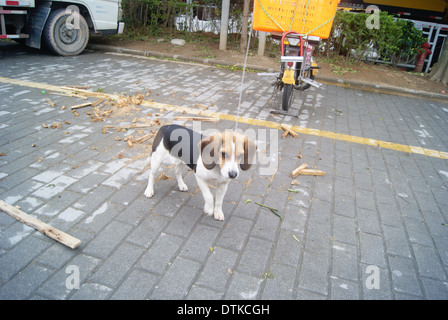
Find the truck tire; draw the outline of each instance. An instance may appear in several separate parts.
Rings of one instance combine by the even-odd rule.
[[[43,38],[48,48],[57,55],[66,56],[79,55],[85,48],[89,39],[89,29],[86,21],[82,15],[78,14],[76,17],[79,22],[79,28],[75,28],[73,21],[74,21],[73,16],[70,20],[70,14],[64,9],[59,9],[51,12],[46,22],[43,32]]]

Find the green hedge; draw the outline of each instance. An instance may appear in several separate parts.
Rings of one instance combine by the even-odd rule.
[[[422,44],[427,41],[422,35],[421,30],[416,29],[411,21],[401,19],[397,19],[385,12],[379,12],[379,29],[373,28],[367,28],[366,22],[370,15],[366,13],[355,13],[338,11],[335,17],[330,37],[324,43],[324,53],[327,57],[343,55],[348,60],[359,61],[365,59],[365,54],[374,47],[382,60],[391,61],[395,67],[399,60],[408,56],[412,56],[419,52]]]

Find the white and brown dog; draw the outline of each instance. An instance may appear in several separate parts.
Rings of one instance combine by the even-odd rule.
[[[179,190],[184,191],[189,190],[182,177],[183,165],[187,166],[194,171],[199,186],[205,200],[204,211],[207,215],[213,215],[216,220],[224,220],[224,215],[222,211],[222,203],[230,180],[235,179],[239,174],[239,168],[244,171],[249,169],[255,160],[256,144],[246,136],[230,130],[216,133],[208,137],[192,130],[179,125],[167,125],[160,128],[153,142],[151,158],[151,165],[147,188],[144,193],[147,198],[154,196],[154,189],[155,175],[162,163],[176,164],[174,168]],[[217,187],[215,201],[207,183],[214,183]]]

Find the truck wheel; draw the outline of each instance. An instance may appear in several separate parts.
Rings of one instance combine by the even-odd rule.
[[[72,17],[65,9],[57,9],[59,10],[52,11],[48,18],[43,31],[43,37],[48,48],[56,54],[63,56],[78,55],[85,49],[89,39],[89,29],[86,21],[81,14]],[[79,27],[74,24],[75,19],[79,21]]]

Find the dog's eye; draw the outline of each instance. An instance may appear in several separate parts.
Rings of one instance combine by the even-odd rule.
[[[221,155],[224,160],[226,157],[226,153],[224,152],[223,151]]]

